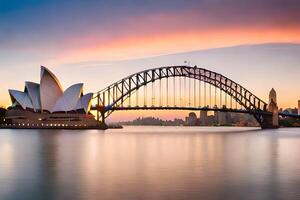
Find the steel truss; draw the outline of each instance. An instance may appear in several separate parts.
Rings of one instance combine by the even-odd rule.
[[[199,86],[203,81],[205,88],[207,83],[208,85],[213,86],[228,95],[246,109],[242,112],[247,112],[254,115],[260,124],[263,123],[262,112],[267,114],[267,104],[244,87],[230,79],[218,73],[202,68],[186,66],[167,66],[165,67],[155,68],[142,71],[126,77],[96,93],[94,97],[97,101],[96,105],[91,108],[97,111],[97,117],[100,121],[100,113],[103,122],[114,110],[124,110],[131,107],[130,98],[135,92],[138,100],[138,90],[142,87],[147,87],[147,85],[158,80],[167,79],[167,90],[169,85],[172,81],[172,77],[174,80],[174,88],[175,86],[175,77],[182,77],[194,79],[199,81]],[[129,105],[124,105],[125,100],[129,99]],[[150,107],[151,109],[151,105],[144,105],[141,109]],[[190,96],[189,98],[189,104],[188,108],[195,108],[190,106]],[[174,91],[174,103],[176,102],[175,95],[175,88]],[[154,109],[153,101],[149,102]],[[152,83],[152,91],[156,89]],[[232,109],[223,108],[224,111]],[[167,97],[167,101],[172,98],[172,97]],[[160,82],[158,87],[162,88]],[[146,104],[147,100],[144,100],[144,104]],[[211,91],[210,87],[208,91]],[[159,107],[163,109],[163,106]]]

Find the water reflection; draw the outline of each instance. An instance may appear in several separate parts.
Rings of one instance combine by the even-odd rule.
[[[298,129],[286,129],[262,131],[255,129],[233,128],[191,128],[183,127],[179,128],[169,127],[128,127],[122,130],[95,131],[39,130],[0,130],[0,199],[164,199],[295,199],[299,198],[300,174],[300,166],[298,153],[300,149],[300,134]]]
[[[56,192],[59,188],[57,186],[58,173],[59,151],[58,153],[59,147],[57,142],[59,135],[59,131],[55,130],[54,131],[46,130],[38,130],[37,133],[39,140],[38,145],[39,143],[38,157],[39,161],[38,165],[39,183],[39,187],[38,191],[39,195],[37,199],[43,199],[43,197],[50,199],[56,199]]]

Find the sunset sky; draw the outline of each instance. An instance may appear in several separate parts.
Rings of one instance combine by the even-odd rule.
[[[279,104],[283,107],[295,107],[300,95],[300,84],[298,80],[300,73],[300,19],[300,1],[296,0],[184,0],[123,0],[107,1],[75,0],[71,1],[47,0],[0,0],[0,105],[7,106],[10,102],[7,89],[12,88],[22,90],[25,79],[39,82],[39,65],[44,65],[50,68],[60,79],[65,88],[75,82],[85,82],[85,92],[95,92],[101,89],[125,76],[143,69],[161,66],[168,64],[181,65],[185,59],[192,63],[221,73],[228,76],[267,101],[267,94],[271,87],[275,87],[279,94]],[[197,51],[198,57],[186,52]],[[251,60],[245,60],[245,54],[250,55]],[[267,43],[276,44],[275,46],[266,45]]]

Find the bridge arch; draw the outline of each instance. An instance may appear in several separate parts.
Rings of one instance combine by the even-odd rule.
[[[167,67],[162,67],[145,70],[130,75],[110,85],[97,93],[94,97],[97,101],[96,105],[92,107],[98,111],[97,116],[98,120],[100,118],[99,114],[100,112],[102,120],[103,120],[111,114],[116,109],[123,106],[124,101],[129,98],[134,93],[138,91],[142,87],[158,80],[167,79],[174,77],[185,77],[198,80],[216,87],[230,96],[239,104],[245,108],[244,112],[252,113],[260,124],[264,122],[261,113],[267,113],[267,104],[244,87],[223,75],[203,68],[187,66],[165,66]]]

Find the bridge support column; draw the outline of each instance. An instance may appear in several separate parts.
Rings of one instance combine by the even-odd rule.
[[[260,124],[263,129],[278,128],[279,126],[279,117],[277,101],[277,96],[276,92],[272,87],[272,89],[269,94],[269,98],[268,111],[272,114],[270,115],[266,115],[256,116],[256,118],[260,118],[258,120]]]
[[[104,130],[108,128],[107,124],[105,122],[105,111],[101,110],[99,111],[98,112],[98,116],[100,113],[101,117],[101,121],[99,118],[99,122],[98,120],[100,126],[100,128],[101,126],[103,130],[104,128]]]
[[[96,107],[97,111],[97,120],[99,123],[100,127],[103,127],[103,129],[107,129],[107,125],[105,123],[105,111],[106,113],[105,108],[104,106],[99,106],[99,105]],[[101,116],[101,121],[100,119]]]
[[[105,112],[103,111],[99,112],[101,113],[101,119],[103,124],[105,124]]]
[[[269,94],[269,103],[268,108],[269,112],[273,113],[272,114],[272,118],[271,123],[274,128],[278,128],[279,126],[279,117],[278,113],[277,96],[276,91],[272,88]]]
[[[259,123],[262,129],[271,129],[278,128],[278,125],[273,123],[273,114],[269,115],[263,115],[255,116],[255,117]],[[276,116],[275,117],[276,119]]]
[[[267,111],[269,111],[269,114],[254,114],[254,116],[259,123],[262,129],[267,129],[278,128],[279,126],[279,115],[277,101],[277,97],[276,92],[272,87],[272,89],[269,94],[269,102],[268,106]]]
[[[207,111],[205,110],[201,110],[200,113],[200,125],[203,126],[207,126],[208,124],[208,120]]]

